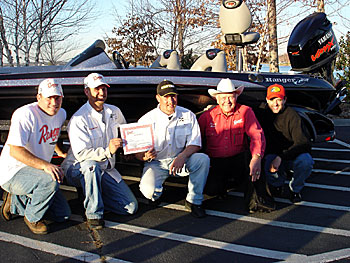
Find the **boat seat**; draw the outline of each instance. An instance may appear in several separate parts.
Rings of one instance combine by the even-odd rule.
[[[231,44],[239,46],[244,46],[248,44],[256,43],[260,39],[260,34],[256,32],[246,32],[251,26],[252,22],[252,18],[251,13],[245,2],[241,0],[227,1],[229,0],[223,0],[220,9],[219,16],[220,26],[223,34],[222,41],[226,44]]]
[[[202,55],[197,59],[191,67],[190,70],[197,71],[205,71],[222,72],[226,72],[227,70],[227,66],[226,59],[224,51],[223,51],[219,49],[209,49]]]
[[[151,68],[164,68],[178,70],[181,68],[180,63],[179,57],[176,51],[174,50],[167,50],[165,51],[164,51],[162,55],[161,55],[152,63]]]

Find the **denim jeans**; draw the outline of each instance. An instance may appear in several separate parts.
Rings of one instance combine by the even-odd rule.
[[[202,153],[193,153],[188,159],[185,164],[185,169],[180,173],[175,176],[189,176],[188,189],[188,193],[186,199],[189,202],[196,205],[200,205],[203,200],[203,191],[208,175],[210,162],[209,158],[206,154]],[[167,158],[169,159],[155,160],[151,162],[146,162],[143,170],[143,174],[141,178],[140,185],[140,190],[147,199],[156,200],[161,196],[163,189],[162,185],[165,180],[169,177],[169,168],[175,158]]]
[[[66,172],[66,178],[68,183],[76,187],[82,187],[85,197],[84,202],[85,214],[88,219],[103,219],[104,208],[105,209],[115,213],[124,215],[129,214],[134,214],[138,208],[137,200],[126,183],[122,180],[118,183],[106,172],[103,173],[97,161],[87,160],[70,166]]]
[[[67,201],[59,190],[59,183],[53,180],[50,174],[38,169],[27,166],[17,172],[9,181],[2,185],[3,189],[12,194],[11,203],[11,213],[25,216],[29,222],[37,222],[43,218],[46,212],[57,222],[61,222],[69,218],[71,211]]]
[[[268,184],[273,185],[271,186],[279,187],[283,185],[286,178],[286,171],[293,170],[293,176],[290,182],[289,181],[289,186],[292,191],[296,193],[300,192],[304,186],[305,181],[311,174],[314,162],[310,154],[308,153],[303,153],[298,155],[296,159],[292,160],[283,160],[278,171],[278,177],[273,176],[269,170],[271,163],[276,157],[278,155],[271,154],[264,156],[264,169],[266,176]]]

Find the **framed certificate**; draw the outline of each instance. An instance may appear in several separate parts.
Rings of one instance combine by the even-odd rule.
[[[144,152],[154,147],[154,129],[152,124],[146,124],[132,123],[130,124],[124,124],[120,125],[120,129],[121,137],[124,142],[123,146],[124,154],[130,154],[140,152]]]

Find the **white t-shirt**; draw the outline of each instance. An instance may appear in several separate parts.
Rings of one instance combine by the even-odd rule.
[[[200,129],[195,114],[189,110],[176,105],[175,112],[171,117],[161,111],[158,104],[158,107],[150,111],[140,118],[138,122],[141,123],[153,124],[155,133],[155,149],[157,152],[157,160],[173,158],[183,151],[185,147],[192,145],[201,147],[201,138]]]
[[[17,160],[10,155],[10,149],[9,145],[21,146],[26,148],[30,152],[37,157],[46,161],[50,162],[59,136],[61,128],[66,118],[66,114],[65,110],[61,108],[57,114],[53,116],[49,116],[41,110],[36,102],[22,106],[13,113],[11,120],[11,124],[7,140],[0,157],[0,165],[1,169],[0,182],[0,186],[8,181],[22,168],[26,166],[25,164]]]

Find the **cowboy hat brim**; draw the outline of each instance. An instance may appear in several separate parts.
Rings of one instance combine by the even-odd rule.
[[[239,86],[238,88],[231,92],[223,91],[219,91],[215,89],[209,89],[208,92],[212,97],[214,97],[218,94],[231,93],[237,93],[238,96],[241,95],[242,91],[243,93],[244,88],[243,86]]]

